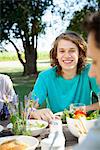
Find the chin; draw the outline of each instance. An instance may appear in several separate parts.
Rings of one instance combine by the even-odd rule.
[[[76,68],[76,65],[72,65],[74,66],[69,66],[64,69],[66,70],[71,70]]]
[[[96,79],[97,84],[100,86],[100,80]]]

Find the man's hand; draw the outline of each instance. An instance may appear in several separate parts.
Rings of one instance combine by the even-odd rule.
[[[90,111],[91,110],[100,110],[100,106],[98,101],[97,103],[96,103],[86,106],[86,112]]]
[[[54,115],[50,109],[46,108],[47,109],[41,109],[33,111],[35,112],[30,112],[30,119],[33,119],[31,118],[42,120],[40,119],[50,122],[53,118],[54,120]]]

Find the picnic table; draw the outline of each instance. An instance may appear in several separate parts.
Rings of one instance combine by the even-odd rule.
[[[73,146],[78,143],[78,139],[71,134],[66,125],[63,125],[63,131],[65,138],[65,150],[72,150],[72,146]],[[49,128],[46,128],[45,131],[38,136],[35,137],[39,140],[39,142],[43,139],[47,137],[48,137],[49,132]],[[10,136],[14,134],[9,130],[5,130],[0,133],[0,137]],[[5,128],[6,126],[9,122],[9,118],[8,120],[0,121],[0,125],[3,125]],[[40,144],[36,149],[37,150],[41,150]]]

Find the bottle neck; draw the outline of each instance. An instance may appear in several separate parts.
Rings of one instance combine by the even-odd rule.
[[[57,132],[58,130],[59,133],[63,132],[62,129],[62,124],[61,120],[59,120],[55,119],[54,121],[53,119],[50,125],[50,133]]]

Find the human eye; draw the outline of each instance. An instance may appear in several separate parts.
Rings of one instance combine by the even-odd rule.
[[[74,49],[70,49],[69,52],[73,52],[72,53],[77,51]]]
[[[66,51],[63,49],[59,49],[60,54],[61,53],[64,53]]]

